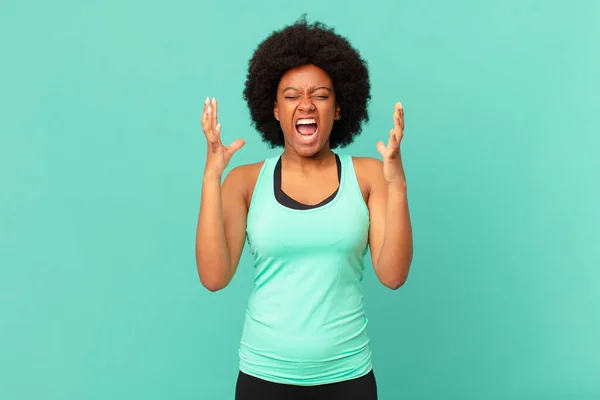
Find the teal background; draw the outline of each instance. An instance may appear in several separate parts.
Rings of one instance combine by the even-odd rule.
[[[347,36],[369,62],[372,79],[371,121],[347,153],[377,157],[375,142],[388,136],[394,103],[402,100],[407,116],[403,148],[414,230],[415,258],[407,284],[396,292],[379,285],[368,262],[365,289],[380,399],[600,399],[600,177],[598,111],[600,104],[600,1],[438,1],[303,2],[89,1],[2,1],[0,8],[0,399],[232,399],[237,371],[237,348],[253,273],[247,251],[232,284],[220,293],[209,293],[199,284],[194,261],[194,244],[205,151],[199,120],[205,96],[218,97],[225,142],[242,136],[248,143],[232,160],[231,167],[274,155],[249,126],[249,114],[241,95],[248,60],[259,41],[307,11],[309,20],[322,20]]]

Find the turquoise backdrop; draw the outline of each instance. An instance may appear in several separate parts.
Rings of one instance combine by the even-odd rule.
[[[257,161],[273,154],[252,129],[242,93],[248,59],[261,39],[307,12],[309,21],[321,20],[347,36],[369,62],[372,79],[371,121],[346,153],[378,157],[374,143],[388,135],[394,103],[402,100],[407,116],[403,149],[414,229],[415,257],[407,285],[392,292],[377,282],[369,262],[364,288],[381,399],[600,399],[600,22],[600,2],[592,0],[392,1],[357,2],[312,0],[298,2],[222,1],[59,1],[3,0],[0,9],[0,398],[6,400],[232,399],[237,371],[237,349],[253,271],[246,251],[232,284],[220,293],[209,293],[200,284],[194,264],[194,244],[206,145],[199,122],[205,96],[218,97],[225,142],[242,136],[248,143],[233,159],[231,166]]]

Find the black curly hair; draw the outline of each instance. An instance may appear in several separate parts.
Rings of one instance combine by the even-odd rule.
[[[362,124],[369,121],[367,106],[370,97],[370,83],[367,63],[361,57],[358,51],[352,47],[349,41],[321,22],[307,23],[305,14],[293,24],[273,33],[258,46],[249,62],[249,67],[243,95],[249,106],[253,126],[260,132],[264,142],[268,143],[272,148],[284,145],[284,138],[279,122],[274,118],[273,111],[278,87],[281,77],[290,69],[309,64],[315,65],[325,71],[332,80],[342,118],[334,123],[330,136],[330,148],[344,147],[352,143],[355,137],[362,132]]]

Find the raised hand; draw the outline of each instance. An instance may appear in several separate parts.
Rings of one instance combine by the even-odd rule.
[[[227,166],[233,154],[242,147],[246,142],[242,139],[238,139],[234,141],[228,146],[224,146],[220,139],[221,126],[218,120],[218,104],[215,98],[211,100],[207,97],[205,103],[201,121],[202,127],[207,140],[207,151],[205,172],[205,176],[209,174],[220,178]]]
[[[405,184],[405,177],[400,152],[400,144],[403,137],[404,125],[404,111],[401,103],[400,102],[396,104],[393,117],[394,123],[394,128],[390,130],[390,135],[387,146],[381,141],[377,143],[376,148],[383,158],[383,169],[385,179],[390,183],[396,183]]]

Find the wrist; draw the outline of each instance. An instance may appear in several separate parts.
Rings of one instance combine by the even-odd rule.
[[[396,181],[388,182],[388,191],[389,193],[398,194],[405,194],[407,191],[407,186],[406,181],[403,179]]]
[[[204,173],[203,180],[204,183],[218,182],[220,185],[222,178],[222,174],[209,171],[205,171]]]

